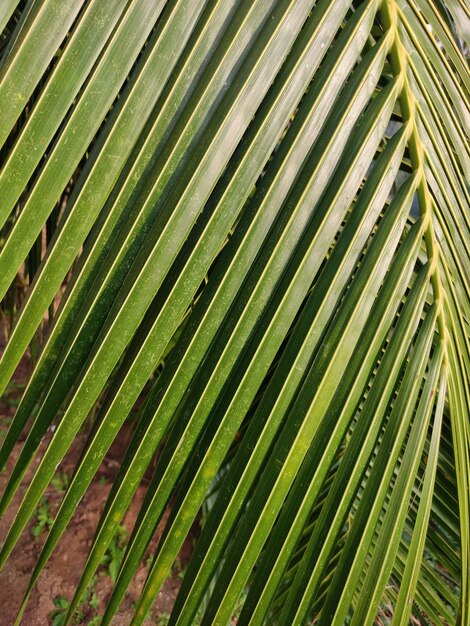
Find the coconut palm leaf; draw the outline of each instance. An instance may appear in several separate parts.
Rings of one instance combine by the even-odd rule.
[[[110,624],[167,508],[171,508],[131,624],[142,624],[196,519],[202,528],[170,618],[170,625],[226,625],[237,610],[237,624],[368,624],[388,610],[393,624],[408,624],[411,614],[435,624],[467,624],[470,617],[469,232],[469,72],[464,53],[470,15],[461,0],[194,0],[73,0],[6,1],[0,10],[2,34],[0,76],[0,222],[2,229],[0,292],[4,298],[21,271],[29,284],[0,363],[0,386],[3,392],[31,342],[42,344],[37,362],[0,451],[0,465],[19,451],[0,501],[1,513],[10,507],[34,459],[38,460],[0,552],[3,567],[75,437],[85,428],[87,439],[27,587],[18,615],[19,624],[32,590],[116,436],[139,398],[146,400],[109,495],[65,622],[69,623],[145,473],[153,472],[101,624]],[[51,325],[44,331],[44,315],[49,311]]]

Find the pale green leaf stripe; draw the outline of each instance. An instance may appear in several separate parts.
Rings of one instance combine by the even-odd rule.
[[[18,5],[20,0],[3,0],[2,4],[0,7],[0,33],[2,33],[10,18],[13,14],[15,10]]]
[[[458,607],[458,599],[439,577],[438,570],[434,569],[425,559],[421,564],[421,574],[416,595],[416,599],[422,608],[423,595],[427,597],[433,604],[433,609],[440,617],[436,623],[442,623],[442,619],[448,623],[455,623],[455,617]],[[393,563],[391,584],[387,585],[386,589],[382,597],[382,603],[386,602],[389,591],[396,581],[399,585],[402,577],[406,560],[403,556],[408,554],[409,550],[409,545],[406,539],[406,535],[402,534],[398,539],[398,545],[396,557]],[[357,588],[353,607],[359,601],[362,590],[363,577]],[[376,532],[371,544],[371,551],[375,548],[378,532]],[[379,526],[381,527],[384,517],[384,511],[382,511],[379,520]],[[405,524],[406,531],[411,535],[409,525]],[[396,603],[397,597],[395,593],[392,600]]]
[[[447,234],[447,229],[441,230],[440,226],[444,218],[436,208],[434,215],[436,219],[433,225],[435,229],[436,235],[442,243],[439,252],[439,270],[441,274],[443,285],[445,285],[445,307],[448,301],[451,311],[449,321],[449,329],[451,320],[456,326],[450,331],[458,337],[459,351],[459,355],[462,360],[463,372],[470,372],[470,359],[469,336],[464,320],[467,318],[468,308],[468,302],[463,301],[467,282],[466,280],[460,280],[461,276],[459,269],[464,271],[464,264],[461,263],[462,260],[453,246],[449,246],[445,245],[444,238]],[[442,259],[445,254],[447,260],[443,264]],[[454,261],[454,253],[456,256],[457,268]],[[457,280],[453,278],[449,280],[451,273]],[[456,302],[458,302],[458,314],[456,310]],[[459,301],[454,299],[462,296]],[[456,287],[458,288],[459,294],[456,293]]]
[[[317,590],[322,580],[323,572],[330,559],[330,553],[350,508],[374,447],[388,409],[389,403],[420,320],[429,283],[429,268],[425,267],[421,272],[406,300],[403,310],[385,354],[373,381],[347,449],[349,453],[345,457],[333,482],[317,523],[310,539],[282,612],[282,617],[287,623],[300,624],[307,618],[311,606],[312,598],[317,597]]]
[[[465,184],[470,171],[470,161],[467,143],[459,131],[460,127],[456,127],[440,97],[437,96],[432,85],[426,68],[419,57],[412,60],[407,68],[407,76],[414,94],[417,100],[419,115],[416,116],[416,121],[424,125],[429,136],[422,137],[420,132],[420,139],[428,145],[433,144],[438,148],[438,155],[441,162],[439,168],[449,173],[449,181],[443,174],[441,184],[454,190],[458,202],[462,204],[462,198],[468,198],[468,191]]]
[[[444,567],[446,568],[450,575],[454,577],[457,582],[461,578],[460,567],[460,559],[457,547],[460,543],[460,529],[458,526],[456,532],[443,521],[439,516],[433,502],[432,511],[432,515],[436,520],[438,531],[437,533],[430,527],[428,531],[427,541],[433,553],[437,554]],[[410,515],[410,519],[415,519],[415,515]],[[452,538],[449,541],[448,537]],[[444,533],[440,530],[443,529]]]
[[[435,401],[435,395],[438,389],[443,357],[443,348],[441,342],[432,358],[426,381],[406,444],[405,450],[401,458],[397,476],[393,485],[392,491],[380,529],[378,538],[375,540],[371,558],[367,566],[367,570],[353,615],[352,626],[361,626],[372,622],[378,608],[382,594],[389,578],[398,549],[400,539],[408,509],[410,496],[420,462]],[[436,418],[439,424],[443,413]],[[442,401],[439,408],[443,408]]]
[[[253,396],[256,391],[255,380],[259,373],[255,373],[256,369],[250,375],[250,371],[256,366],[256,362],[263,362],[264,358],[269,363],[276,352],[279,342],[283,337],[283,333],[282,328],[288,329],[285,321],[281,321],[283,313],[281,308],[280,312],[268,317],[267,321],[269,332],[263,328],[263,333],[267,333],[264,338],[257,330],[258,337],[252,341],[256,349],[256,360],[252,361],[244,356],[245,365],[239,365],[240,371],[244,372],[244,376],[245,382],[237,383],[237,391],[235,395],[240,397],[241,405],[247,405],[247,403]],[[345,161],[351,158],[349,155],[353,155],[352,164],[357,158],[355,173],[351,165],[351,176],[346,176],[344,181],[348,184],[343,188],[337,189],[335,184],[331,193],[327,195],[324,201],[324,206],[327,207],[335,206],[335,212],[344,212],[350,201],[351,193],[356,189],[367,169],[369,161],[363,159],[363,155],[371,153],[370,147],[365,139],[360,138],[365,142],[361,148],[351,146],[350,150],[346,150],[348,155]],[[179,432],[177,431],[171,436],[161,460],[162,465],[168,464],[165,470],[165,475],[169,477],[164,479],[169,483],[169,488],[178,474],[177,467],[172,467],[173,461],[170,461],[171,450],[178,450],[178,456],[182,455],[185,449],[189,451],[206,418],[202,415],[197,422],[196,418],[199,408],[191,409],[194,414],[191,420],[186,427]],[[282,295],[283,293],[283,301],[294,300],[293,295],[297,289],[295,285],[301,278],[301,270],[304,275],[307,270],[307,276],[306,287],[310,286],[308,278],[315,272],[315,266],[309,261],[307,255],[305,263],[307,267],[295,271],[299,274],[286,282],[285,286],[279,288]],[[368,128],[373,141],[377,145],[378,139],[386,126],[393,102],[386,98],[384,93],[384,97],[376,99],[376,108],[378,109],[380,104],[382,115],[377,116],[382,125],[382,129]],[[158,506],[159,516],[162,511],[162,503],[166,497],[160,495],[161,487],[155,490],[155,506]],[[239,423],[240,420],[243,415],[243,410],[239,409],[235,410],[234,398],[231,402],[230,410],[235,416],[235,424]],[[220,456],[226,444],[221,441],[218,443],[214,440],[211,444],[212,449],[217,450],[217,455]],[[147,535],[151,528],[145,519],[141,519],[141,523],[144,535]],[[318,252],[313,244],[308,242],[308,255],[315,259],[315,252]],[[157,517],[156,512],[152,512],[154,504],[149,505],[146,515],[151,519]],[[316,225],[308,230],[312,233],[321,232],[320,226]],[[261,356],[266,353],[266,348],[262,345],[267,343],[271,357]],[[318,265],[325,250],[322,251],[314,262]],[[218,408],[216,412],[229,414],[229,410]],[[253,298],[258,302],[261,300],[260,295],[254,292]],[[337,217],[333,220],[334,214],[331,212],[329,216],[331,222],[335,221],[337,225]],[[235,338],[229,340],[234,342],[234,346],[240,342]],[[195,383],[195,388],[200,388],[202,383]],[[358,163],[362,160],[362,170],[358,167]],[[363,131],[358,133],[357,144],[359,144],[359,138]],[[295,259],[290,263],[294,267],[297,262]],[[250,391],[245,387],[248,382],[251,387]],[[229,427],[231,431],[237,428],[237,425]],[[134,555],[134,566],[137,562],[137,557]],[[320,238],[316,244],[320,249]],[[137,550],[142,550],[142,546],[137,546]],[[293,270],[288,270],[290,275]],[[219,376],[222,381],[224,376]],[[258,381],[258,385],[261,382],[262,378]],[[182,462],[178,460],[178,465]],[[287,309],[285,303],[283,306]],[[327,238],[327,242],[331,239]],[[301,254],[305,254],[304,250]],[[180,442],[184,439],[184,443]],[[211,464],[215,462],[211,460]]]
[[[423,571],[423,575],[422,578],[424,583],[430,583],[433,591],[433,595],[440,595],[445,603],[448,604],[448,610],[450,610],[456,614],[458,610],[459,598],[452,590],[439,576],[438,570],[434,569],[425,558],[419,565],[417,570],[419,579],[419,573],[420,567]],[[408,527],[409,536],[412,536],[413,528]],[[434,520],[434,507],[431,505],[431,514]],[[460,577],[458,573],[455,579],[457,582]],[[402,537],[400,544],[401,547],[404,542]],[[424,539],[427,539],[425,532]]]
[[[425,173],[429,186],[435,197],[432,201],[435,217],[438,222],[435,226],[437,236],[444,238],[441,245],[445,247],[446,257],[446,263],[455,275],[461,289],[467,290],[469,283],[469,278],[464,259],[469,258],[470,250],[468,243],[470,232],[460,211],[454,198],[449,199],[441,184],[442,178],[436,178],[437,168],[433,159],[435,155],[434,148],[430,151],[426,149],[428,156]],[[423,130],[423,136],[428,134]],[[463,307],[468,303],[462,302]],[[465,200],[461,204],[465,207]]]
[[[435,500],[432,498],[431,515],[434,523],[426,529],[426,543],[427,547],[457,583],[460,579],[460,561],[457,547],[460,541],[459,530],[450,528],[444,524],[435,507]],[[421,569],[416,590],[416,603],[422,607],[422,597],[423,584],[433,591],[431,595],[435,607],[449,623],[453,622],[452,615],[448,617],[450,607],[457,612],[459,598],[443,582],[430,565],[424,560],[421,565]],[[447,424],[448,414],[442,425],[439,446],[439,454],[437,474],[442,477],[441,465],[443,460],[443,456],[447,456],[446,441],[451,435]],[[411,510],[406,526],[407,535],[402,535],[399,550],[405,554],[409,553],[409,545],[406,540],[407,536],[412,537],[416,515],[414,506]],[[401,556],[400,551],[395,562],[393,576],[400,582],[406,559],[403,560],[403,568],[401,564]],[[449,606],[442,611],[443,603],[436,594],[437,591]],[[444,533],[447,538],[452,537],[453,547],[444,538]],[[436,484],[442,478],[436,478]]]
[[[456,412],[452,415],[462,418],[467,415],[470,403],[469,384],[464,374],[465,369],[463,365],[460,346],[456,341],[457,337],[455,333],[451,332],[448,337],[449,341],[449,348],[448,352],[449,362],[448,364],[454,391],[454,396],[452,401],[456,403],[454,408]],[[456,419],[455,422],[451,420],[452,428],[457,427],[459,431],[458,437],[462,446],[462,456],[459,461],[469,466],[470,441],[468,428],[469,428],[468,420],[462,419]],[[465,481],[467,474],[463,477],[456,473],[458,480]],[[464,500],[461,504],[464,505],[469,502]],[[453,436],[456,436],[456,431],[453,430]]]
[[[82,6],[84,0],[38,0],[33,5],[21,29],[12,49],[5,60],[0,70],[0,146],[4,144],[7,137],[56,51],[70,29]],[[1,219],[2,226],[5,219]]]
[[[238,514],[232,511],[229,502],[235,502],[238,508],[246,496],[283,416],[286,411],[325,326],[334,309],[369,234],[386,200],[402,157],[403,147],[403,136],[397,135],[388,148],[383,153],[368,180],[359,200],[353,211],[327,265],[312,292],[274,375],[252,420],[250,430],[246,433],[242,449],[235,459],[222,485],[220,493],[195,547],[195,557],[191,560],[173,610],[171,623],[178,618],[185,601],[185,613],[192,616],[205,588],[205,582],[214,570],[217,555],[224,547],[223,538],[228,539],[230,530]],[[217,527],[217,542],[212,542]]]
[[[429,25],[425,17],[416,6],[412,0],[396,0],[401,14],[412,29],[412,36],[418,45],[422,47],[427,53],[427,58],[431,63],[442,82],[451,96],[459,91],[463,103],[465,103],[465,95],[468,91],[470,86],[470,77],[460,54],[451,54],[457,50],[456,44],[446,46],[445,43],[449,44],[450,39],[439,29],[444,36],[444,40],[436,38],[436,32]],[[451,70],[449,62],[449,56],[457,62]],[[430,1],[427,5],[428,9],[425,13],[429,16],[433,14],[429,9]],[[468,119],[468,111],[463,114]],[[462,120],[463,126],[469,128]]]
[[[454,270],[453,263],[448,261],[444,256],[447,251],[446,247],[442,244],[439,254],[439,267],[443,283],[446,288],[445,306],[449,306],[453,312],[451,317],[458,322],[455,329],[450,330],[459,337],[458,345],[464,360],[466,371],[470,373],[470,337],[466,330],[468,326],[464,320],[470,319],[470,302],[465,289],[458,276],[459,272]],[[441,239],[443,236],[442,230],[439,234]],[[438,218],[438,227],[440,224],[440,219]]]
[[[408,283],[413,270],[418,246],[421,235],[418,229],[413,237],[409,237],[394,261],[376,304],[371,312],[371,330],[367,326],[362,337],[364,349],[359,348],[350,363],[344,378],[327,413],[335,416],[334,422],[322,424],[301,468],[299,475],[285,504],[257,568],[257,573],[240,617],[240,624],[262,624],[278,585],[318,496],[321,488],[364,391],[377,358],[377,354],[394,318],[403,295],[403,285]],[[372,324],[377,320],[381,321],[377,324]]]
[[[358,581],[362,571],[370,542],[374,534],[375,527],[378,520],[401,447],[414,413],[416,400],[422,384],[434,334],[438,307],[434,305],[426,315],[424,324],[414,349],[416,356],[416,367],[413,375],[406,386],[400,388],[399,398],[393,408],[380,446],[381,454],[377,456],[373,464],[362,496],[332,581],[320,617],[320,626],[343,624],[351,604],[355,589],[355,584],[348,584],[351,580]]]
[[[425,169],[426,177],[433,192],[437,200],[432,202],[434,211],[434,228],[437,236],[441,242],[441,247],[446,259],[445,264],[448,272],[452,272],[457,281],[460,291],[464,293],[470,289],[469,276],[466,270],[465,258],[469,258],[465,250],[466,246],[462,237],[466,229],[454,225],[452,218],[447,210],[448,206],[446,201],[442,195],[438,185],[431,170],[427,166]],[[461,343],[463,348],[468,342],[468,336],[465,332],[466,339]],[[460,300],[462,309],[468,308],[468,304]],[[451,238],[455,233],[455,241]],[[449,293],[455,292],[455,287]],[[468,347],[465,352],[468,354]]]
[[[433,516],[438,524],[443,526],[451,535],[458,536],[459,530],[458,500],[457,495],[456,484],[452,492],[448,485],[443,485],[439,483],[434,490]],[[415,493],[418,499],[422,496],[418,488]]]
[[[455,326],[451,333],[454,337],[454,340],[459,347],[458,354],[461,360],[463,373],[465,382],[470,381],[470,337],[467,335],[465,319],[467,318],[467,307],[460,306],[459,297],[455,290],[455,285],[453,280],[450,276],[450,271],[446,264],[442,264],[442,252],[439,256],[439,265],[446,292],[446,296],[444,299],[444,305],[446,318]],[[463,306],[468,303],[462,302]],[[466,387],[468,390],[468,382]]]

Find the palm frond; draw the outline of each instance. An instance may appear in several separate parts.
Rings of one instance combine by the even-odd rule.
[[[0,294],[6,296],[29,254],[37,260],[23,272],[30,284],[0,362],[0,386],[4,391],[49,310],[53,321],[0,452],[2,467],[28,431],[0,501],[2,514],[10,505],[34,459],[39,459],[0,552],[0,566],[4,566],[71,443],[89,421],[87,440],[33,572],[18,614],[19,623],[31,592],[110,447],[138,399],[149,389],[133,437],[114,481],[66,619],[68,624],[157,452],[158,458],[101,624],[110,624],[170,502],[172,506],[131,624],[142,624],[209,494],[211,502],[169,621],[172,626],[226,625],[242,597],[238,626],[269,624],[370,624],[383,607],[392,606],[392,624],[407,624],[414,613],[439,624],[467,624],[470,617],[469,233],[469,72],[464,52],[470,15],[461,0],[258,0],[152,0],[72,1],[5,2],[0,11],[4,43],[0,68],[0,219],[3,245],[0,257]]]

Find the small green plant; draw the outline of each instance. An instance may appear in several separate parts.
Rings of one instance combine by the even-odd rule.
[[[45,529],[48,529],[52,526],[54,519],[51,512],[49,502],[47,498],[43,496],[40,501],[35,514],[35,523],[31,530],[32,535],[37,539]]]
[[[156,622],[156,626],[166,626],[169,622],[170,616],[171,615],[165,612],[159,612],[157,613]]]
[[[51,612],[49,616],[52,621],[52,626],[61,626],[65,623],[65,619],[69,605],[69,601],[65,597],[61,596],[58,596],[53,599],[53,603],[56,608]]]
[[[114,584],[116,581],[118,572],[124,553],[127,541],[127,531],[121,524],[118,528],[101,562],[102,565],[106,567]]]
[[[144,624],[147,620],[151,619],[151,616],[152,608],[150,608],[147,613],[143,621],[144,621]],[[138,602],[137,601],[133,601],[131,604],[131,608],[135,610],[137,608],[138,604]],[[156,626],[158,626],[158,623],[156,623]]]
[[[0,429],[1,427],[0,434],[0,440],[4,439],[5,436],[8,428],[11,422],[11,416],[2,416],[4,417],[0,417]],[[4,471],[2,470],[4,469],[0,470],[0,471]]]
[[[182,562],[180,557],[178,556],[175,560],[172,570],[173,575],[181,580],[183,579],[186,571],[186,566],[183,566]]]
[[[2,416],[4,417],[0,417],[0,441],[4,439],[6,435],[9,426],[11,422],[11,416]],[[0,471],[3,471],[3,467],[1,470]]]
[[[25,387],[25,383],[18,383],[14,381],[11,381],[4,392],[2,400],[8,407],[16,409],[19,404],[21,397],[21,393]],[[10,418],[2,418],[2,422],[7,419],[12,419]]]
[[[56,473],[52,479],[51,484],[57,492],[63,492],[67,489],[69,482],[69,476],[65,473]]]
[[[99,599],[95,589],[97,578],[95,575],[91,580],[86,590],[79,608],[76,609],[73,615],[72,624],[76,625],[87,624],[87,626],[97,626],[101,623],[102,616],[96,615],[90,615],[90,611],[95,612],[99,609]],[[57,596],[52,600],[56,608],[49,614],[52,621],[52,626],[62,626],[65,622],[65,618],[70,605],[69,601],[63,596]]]
[[[99,600],[97,595],[95,591],[94,590],[88,602],[89,606],[96,610],[99,608]]]
[[[146,568],[149,570],[154,560],[154,554],[150,552],[146,559],[145,564]]]
[[[97,581],[97,577],[95,574],[92,578],[84,594],[83,599],[81,605],[84,609],[88,606],[96,611],[99,607],[99,600],[96,592],[95,587]]]

